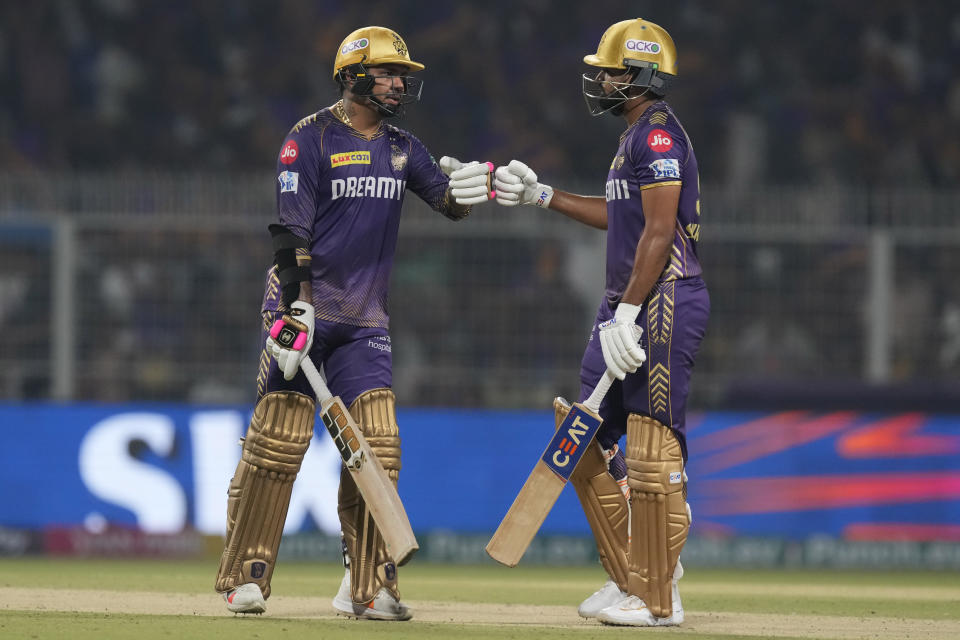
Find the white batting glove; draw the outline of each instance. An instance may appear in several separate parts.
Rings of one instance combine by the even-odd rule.
[[[455,158],[444,156],[438,161],[442,171],[450,177],[449,188],[457,204],[464,205],[478,204],[492,199],[497,195],[492,189],[492,173],[495,166],[489,162],[481,163],[474,161],[463,163]]]
[[[464,163],[453,157],[447,156],[442,156],[438,163],[443,173],[448,176],[454,171],[459,169],[464,166]]]
[[[640,310],[640,306],[621,302],[618,306],[613,319],[604,322],[599,325],[599,336],[605,364],[618,379],[623,380],[627,374],[635,372],[646,360],[646,354],[638,343],[643,331],[635,322]]]
[[[543,208],[547,208],[554,192],[552,187],[538,182],[536,173],[525,164],[517,160],[512,160],[509,165],[498,167],[495,172],[494,189],[498,203],[505,206],[514,206],[524,204],[531,204]]]
[[[311,304],[298,300],[290,305],[290,310],[274,323],[270,330],[266,345],[277,361],[278,365],[286,380],[292,380],[296,375],[301,361],[310,352],[314,335],[315,321],[314,309]]]

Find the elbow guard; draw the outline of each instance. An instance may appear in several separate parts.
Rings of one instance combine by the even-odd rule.
[[[298,266],[296,250],[309,248],[306,240],[292,233],[286,226],[279,224],[271,224],[268,228],[272,236],[274,255],[274,262],[276,266],[279,283],[282,293],[282,302],[287,308],[298,298],[300,283],[310,280],[311,274],[310,266]]]

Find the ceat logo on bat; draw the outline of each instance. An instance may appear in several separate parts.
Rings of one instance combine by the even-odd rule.
[[[351,151],[342,153],[336,154],[330,156],[331,163],[331,167],[335,168],[341,166],[356,164],[371,164],[371,156],[369,151]]]
[[[654,129],[648,134],[647,141],[648,146],[655,152],[664,152],[669,150],[673,144],[673,140],[669,133],[662,129]]]
[[[282,149],[280,155],[280,161],[284,164],[288,165],[294,162],[298,158],[299,152],[297,143],[293,140],[289,140]]]
[[[593,439],[600,425],[601,421],[577,406],[573,406],[540,459],[563,480],[567,481],[588,446]]]

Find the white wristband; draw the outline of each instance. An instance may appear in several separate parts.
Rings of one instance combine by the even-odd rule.
[[[531,204],[541,208],[548,208],[550,202],[553,196],[554,191],[553,188],[548,185],[542,184],[538,184],[538,191],[540,192],[535,195],[536,199],[531,201]]]
[[[635,323],[641,309],[641,305],[636,305],[620,302],[615,312],[614,319],[618,321],[628,321],[632,323]]]

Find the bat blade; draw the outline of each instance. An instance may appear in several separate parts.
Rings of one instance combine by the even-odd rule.
[[[517,565],[552,508],[583,455],[593,440],[602,422],[600,417],[581,403],[575,403],[557,430],[486,547],[487,552],[496,562],[512,567]]]
[[[384,540],[389,553],[397,565],[404,565],[419,548],[406,513],[395,487],[340,398],[335,396],[321,403],[321,417],[368,507]]]

